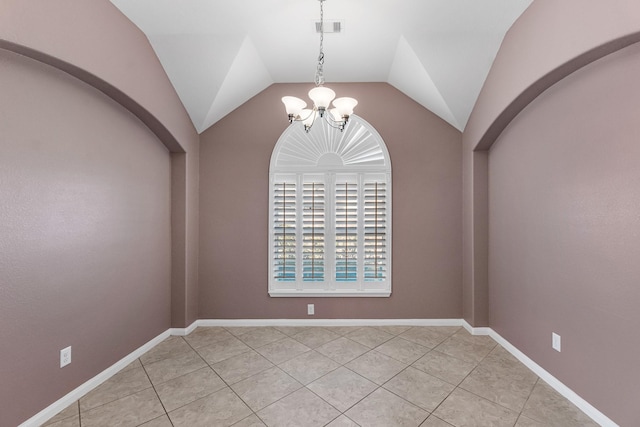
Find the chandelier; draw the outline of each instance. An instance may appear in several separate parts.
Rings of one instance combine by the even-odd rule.
[[[308,110],[306,101],[299,98],[291,96],[286,96],[282,98],[288,116],[289,122],[299,121],[303,123],[305,131],[309,132],[314,123],[317,118],[324,119],[329,125],[342,131],[345,127],[354,108],[358,103],[356,99],[348,97],[335,98],[337,94],[329,88],[324,86],[325,81],[323,68],[324,62],[323,42],[324,38],[324,15],[323,4],[325,0],[319,0],[320,4],[320,46],[317,66],[315,76],[315,83],[316,87],[310,90],[308,94],[309,98],[313,101],[313,108]],[[333,108],[329,109],[331,103],[333,104]]]

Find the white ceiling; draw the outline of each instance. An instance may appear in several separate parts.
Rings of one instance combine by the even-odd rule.
[[[324,46],[326,83],[337,82],[387,82],[457,128],[463,130],[505,33],[533,0],[325,0],[325,21],[340,20],[344,26],[341,34],[325,34]],[[203,131],[255,95],[273,83],[306,82],[313,86],[320,37],[315,31],[315,21],[319,20],[320,2],[313,0],[110,0],[146,34],[198,131]]]

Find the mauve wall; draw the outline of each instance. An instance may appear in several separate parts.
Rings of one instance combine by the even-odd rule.
[[[115,90],[123,92],[145,109],[141,112],[136,106],[126,105],[140,113],[153,116],[166,129],[155,129],[168,141],[175,141],[188,153],[197,143],[197,133],[150,44],[146,36],[108,0],[63,0],[51,1],[29,0],[0,0],[0,46],[5,40],[53,57],[57,61],[63,61],[89,73],[92,84],[99,84],[113,96],[118,96]]]
[[[376,128],[389,148],[393,171],[393,289],[391,298],[270,298],[267,293],[268,255],[268,177],[270,157],[274,146],[287,124],[280,97],[290,94],[305,98],[310,84],[279,84],[271,86],[206,131],[201,135],[200,170],[200,259],[199,266],[200,318],[306,318],[306,303],[315,303],[316,318],[461,318],[461,133],[389,85],[381,83],[362,84],[330,84],[339,95],[356,97],[360,102],[356,112]]]
[[[57,70],[12,53],[0,50],[0,323],[0,403],[0,426],[16,426],[170,327],[170,161],[168,151],[138,119],[98,91]],[[72,365],[59,369],[59,350],[70,345],[72,349]]]
[[[553,86],[527,107],[508,127],[490,151],[489,164],[490,222],[489,301],[491,327],[557,378],[621,426],[637,426],[640,419],[640,371],[638,367],[640,318],[640,146],[640,45],[633,45],[587,66]],[[551,332],[562,335],[562,353],[551,349]]]
[[[640,3],[636,0],[618,0],[613,3],[604,1],[564,0],[534,0],[509,30],[505,37],[487,78],[465,129],[463,139],[465,147],[487,149],[514,115],[545,88],[574,70],[604,55],[640,39]],[[607,47],[612,40],[617,41]]]
[[[142,120],[172,152],[172,230],[172,327],[185,328],[197,319],[198,293],[197,287],[198,215],[198,154],[199,136],[161,65],[146,36],[108,0],[62,0],[54,2],[44,2],[37,0],[0,0],[0,48],[20,53],[65,71],[103,92]]]
[[[487,271],[488,267],[486,258],[488,230],[486,157],[473,149],[488,150],[504,129],[516,115],[546,89],[574,71],[597,59],[640,40],[640,3],[636,0],[621,0],[616,2],[572,0],[535,0],[508,31],[480,93],[463,134],[463,317],[472,325],[477,327],[488,326]]]

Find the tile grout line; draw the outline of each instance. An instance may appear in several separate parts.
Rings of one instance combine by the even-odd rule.
[[[476,364],[476,365],[455,388],[454,391],[457,389],[460,389],[479,398],[487,401],[501,407],[502,408],[510,411],[515,413],[515,410],[507,407],[498,402],[495,402],[489,399],[474,392],[461,387],[461,385],[480,365],[497,347],[501,347],[497,342],[495,347]],[[536,374],[536,381],[531,389],[523,407],[521,410],[517,411],[517,415],[514,425],[515,426],[520,417],[529,398],[540,378]],[[454,392],[452,391],[450,394]]]
[[[328,375],[336,370],[337,368],[325,374],[308,384],[302,384],[302,388],[304,388],[309,391],[331,407],[337,410],[339,414],[336,419],[343,415],[348,418],[345,413],[370,395],[381,387],[377,384],[357,373],[353,371],[349,368],[345,366],[345,365],[353,360],[357,359],[357,358],[369,353],[375,349],[367,346],[364,347],[368,347],[368,351],[350,360],[343,364],[339,363],[339,367],[343,367],[356,375],[376,385],[376,388],[349,407],[344,411],[342,411],[327,401],[322,397],[317,394],[312,390],[308,386],[308,385]],[[353,342],[363,345],[363,344],[357,342],[347,337],[348,334],[344,335],[336,334],[340,336],[339,337],[322,344],[315,348],[317,348],[344,337],[345,338]],[[274,404],[290,395],[296,391],[290,393],[267,406],[268,407]],[[293,336],[288,336],[292,339],[306,346],[307,345],[300,341],[296,340]],[[289,374],[285,372],[278,365],[274,365],[279,369],[289,376]],[[396,336],[392,336],[389,340],[387,340],[380,344],[381,345],[390,340]],[[310,347],[311,351],[318,351],[311,347]],[[363,328],[359,328],[351,332],[354,332]],[[257,413],[256,412],[256,416],[262,420]],[[333,360],[335,363],[336,361],[330,358],[328,359]],[[329,424],[334,421],[333,420],[329,422]],[[258,351],[255,348],[254,351]],[[317,352],[321,355],[322,353]],[[326,358],[327,356],[322,355]],[[286,361],[281,362],[285,363]],[[301,389],[295,390],[297,391]],[[322,328],[325,329],[327,328]],[[296,335],[298,334],[293,334]]]
[[[367,345],[364,346],[368,348],[366,352],[350,360],[343,364],[340,364],[340,367],[343,367],[358,376],[366,380],[375,384],[376,388],[371,392],[366,395],[352,405],[344,411],[340,411],[338,408],[338,412],[343,416],[347,411],[355,406],[363,400],[379,389],[384,388],[383,385],[385,384],[379,385],[349,368],[345,365],[356,359],[370,353],[370,352],[375,351],[376,348],[392,340],[400,335],[388,334],[392,336],[391,337],[377,345],[377,346],[372,348]],[[265,357],[257,350],[260,348],[275,342],[281,341],[287,338],[290,338],[299,343],[306,346],[307,345],[303,343],[292,336],[298,334],[288,335],[284,332],[278,331],[284,335],[284,337],[257,347],[253,347],[241,338],[243,334],[234,337],[242,342],[242,343],[262,357]],[[253,415],[254,413],[258,418],[262,420],[256,412],[236,393],[231,384],[227,383],[227,381],[222,378],[216,373],[221,380],[251,411]],[[320,399],[336,409],[335,407],[321,397],[319,396],[310,389],[305,384],[301,384],[302,387],[284,396],[274,402],[270,403],[267,407],[278,402],[279,401],[285,398],[296,391],[301,390],[299,389],[304,388],[310,391]],[[215,372],[215,370],[211,364],[207,361],[204,358],[192,344],[187,340],[182,337],[184,342],[200,357],[207,366]],[[337,338],[321,345],[320,346],[327,344],[336,340],[343,337],[349,340],[358,344],[363,345],[363,344],[353,340],[347,336],[351,333],[363,328],[359,328],[345,335],[341,335]],[[400,372],[393,377],[384,383],[389,381],[412,365],[413,364],[407,364],[394,358],[390,356],[386,356],[406,365]],[[424,409],[412,403],[407,401],[402,397],[397,395],[389,390],[385,389],[384,390],[388,391],[397,396],[411,405],[422,410]],[[277,367],[280,371],[286,375],[291,378],[291,377],[288,373],[282,370],[279,366],[268,359],[267,360],[274,365],[272,367]],[[239,382],[243,381],[261,373],[272,368],[268,368],[258,372],[251,376],[240,381]],[[443,339],[438,345],[445,341],[449,338],[457,333],[457,331]],[[325,376],[336,370],[333,370],[319,378],[314,380],[314,382]],[[154,385],[150,378],[149,379],[159,399],[159,395],[158,395]],[[162,405],[165,410],[165,414],[168,416],[169,415],[161,400]],[[413,328],[411,327],[406,330],[400,333],[401,334]],[[201,399],[208,396],[216,392],[214,392],[200,398]],[[310,351],[318,351],[315,349],[310,347]],[[425,410],[430,416],[432,412]],[[286,361],[292,359],[288,359],[280,363],[285,363]],[[433,351],[437,346],[429,350]],[[295,381],[299,383],[295,378],[292,378]],[[149,376],[145,368],[145,373]],[[374,327],[377,331],[379,329]],[[188,373],[181,376],[188,375]],[[272,328],[276,330],[278,328]],[[380,331],[386,333],[386,331]],[[224,341],[222,339],[218,341]],[[294,358],[298,356],[297,354]]]
[[[480,363],[479,361],[474,367],[458,384],[454,386],[454,389],[450,392],[448,394],[434,409],[430,414],[434,414],[439,407],[457,390],[467,377],[469,377],[473,371],[477,368]],[[447,424],[450,424],[446,420]],[[465,391],[467,390],[463,389],[461,389]],[[436,418],[438,418],[437,415]],[[447,353],[442,353],[445,354]],[[455,356],[450,356],[453,357]],[[457,359],[460,360],[462,359]]]
[[[229,385],[221,378],[213,368],[187,340],[183,337],[178,337],[181,339],[198,355],[206,365],[208,367],[216,374],[225,385],[227,387],[233,391]],[[159,399],[172,426],[174,425],[165,406],[155,388],[155,385],[147,373],[146,369],[144,369],[146,374],[153,387],[155,392]],[[207,394],[197,399],[192,402],[186,403],[172,410],[171,412],[180,409],[189,404],[194,402],[205,398],[210,396],[223,389],[220,389]],[[204,368],[200,368],[193,371],[189,372],[163,382],[158,385],[186,376]],[[171,359],[171,357],[167,357],[158,361],[164,360]],[[140,362],[143,367],[146,366]]]
[[[260,409],[261,410],[266,408],[278,402],[294,393],[299,390],[303,388],[309,391],[333,408],[337,410],[341,414],[338,417],[343,414],[341,411],[319,396],[306,386],[309,384],[303,384],[294,378],[276,364],[271,361],[265,357],[266,360],[273,364],[275,368],[277,368],[286,375],[291,378],[302,386],[302,387],[290,393],[271,403],[264,408]],[[292,339],[297,342],[311,349],[303,354],[307,353],[311,351],[317,351],[313,348],[294,338],[293,335],[289,335],[285,333],[280,331],[274,327],[274,329],[283,334],[288,338]],[[257,348],[253,348],[239,337],[236,337],[257,353],[264,357],[264,356],[257,351]],[[281,362],[281,364],[293,359],[301,355],[298,355],[291,358]],[[253,412],[259,419],[264,422],[264,420],[256,413],[258,412]],[[340,336],[334,340],[328,341],[330,342],[334,341],[342,337]],[[286,338],[282,338],[273,342],[276,342],[280,341]],[[253,411],[253,409],[245,402],[246,405]],[[331,372],[336,371],[334,370],[324,375],[328,375]],[[317,327],[320,328],[325,329],[327,328],[321,327]],[[258,373],[251,375],[254,376],[258,374]],[[272,343],[268,343],[267,346]],[[247,379],[252,378],[248,377]],[[238,396],[241,400],[240,396]],[[270,369],[272,368],[267,368]],[[263,372],[265,371],[260,371]],[[315,381],[318,379],[314,380]]]
[[[411,364],[407,365],[407,367],[383,384],[381,387],[384,388],[384,384],[386,384],[396,377],[402,372],[406,370],[410,367],[438,379],[454,387],[452,391],[448,393],[446,397],[441,400],[432,411],[429,411],[416,405],[409,401],[409,403],[423,410],[428,413],[427,417],[421,424],[428,419],[447,398],[456,390],[458,386],[451,384],[447,381],[446,381],[427,372],[425,372],[413,366],[413,364],[419,360],[427,354],[433,351],[441,344],[457,333],[457,331],[452,334],[446,337],[439,343],[434,347],[432,348],[426,353]],[[402,399],[408,402],[406,399],[398,395],[392,391],[385,388],[388,391]],[[422,346],[426,348],[426,346]]]
[[[398,395],[392,391],[385,388],[383,384],[386,384],[401,373],[408,369],[409,367],[413,367],[413,364],[418,360],[433,351],[438,351],[437,349],[440,345],[456,335],[460,330],[460,329],[451,334],[447,336],[434,347],[429,349],[429,351],[411,363],[407,364],[397,359],[392,356],[386,356],[406,365],[403,369],[391,378],[381,385],[376,384],[377,388],[373,391],[361,399],[353,405],[343,412],[343,414],[355,406],[363,400],[374,392],[381,388],[395,395],[405,401],[411,405],[424,411],[428,413],[427,420],[455,390],[460,389],[471,394],[489,402],[497,405],[501,407],[510,411],[515,412],[512,408],[508,408],[500,404],[501,403],[494,402],[482,396],[480,396],[470,391],[465,389],[460,386],[464,381],[465,379],[469,377],[494,350],[494,349],[498,347],[498,342],[493,346],[490,351],[477,362],[472,362],[475,366],[457,385],[451,384],[454,387],[452,391],[448,393],[446,397],[432,410],[434,411],[429,411],[414,404],[408,401],[403,397]],[[358,373],[346,366],[350,362],[369,353],[377,348],[382,345],[397,337],[401,338],[418,345],[422,345],[415,342],[400,336],[403,333],[407,332],[410,328],[397,335],[393,335],[392,337],[373,348],[369,348],[369,350],[361,355],[341,365],[343,367],[349,370],[355,374],[361,377],[370,381],[368,378],[364,377]],[[448,355],[447,353],[442,353],[453,358],[459,360],[463,362],[469,363],[469,361],[461,359],[455,356]],[[522,411],[518,411],[518,419],[522,412]],[[434,377],[442,381],[447,382],[437,377]],[[533,387],[529,394],[529,395],[533,392]],[[426,372],[424,372],[428,375],[432,375]],[[345,335],[344,337],[349,338]],[[429,348],[424,346],[422,347]],[[385,354],[380,352],[378,353]]]
[[[326,330],[338,336],[318,346],[311,347],[294,337],[304,331],[289,334],[280,330],[276,327],[266,327],[254,329],[272,329],[283,335],[273,341],[257,346],[248,344],[242,338],[250,332],[238,335],[231,333],[228,329],[221,327],[229,336],[199,347],[201,349],[228,339],[234,338],[247,347],[249,351],[253,351],[269,362],[271,366],[253,374],[248,377],[234,383],[233,385],[245,381],[270,369],[277,368],[279,372],[285,375],[300,386],[300,387],[255,412],[238,394],[227,381],[220,376],[213,366],[216,363],[209,363],[186,337],[180,337],[190,350],[196,353],[199,359],[204,362],[205,366],[211,369],[226,387],[250,410],[250,414],[238,421],[234,425],[254,415],[259,420],[263,421],[257,412],[277,403],[299,391],[305,389],[324,402],[332,408],[336,409],[339,415],[325,425],[330,424],[342,416],[347,417],[346,413],[381,388],[406,402],[410,405],[424,411],[428,414],[423,423],[432,416],[439,419],[433,414],[455,391],[460,390],[507,410],[517,414],[515,425],[522,417],[529,418],[522,415],[525,409],[541,379],[538,375],[528,393],[521,410],[515,410],[491,399],[482,396],[465,388],[461,385],[478,370],[494,353],[497,348],[504,348],[493,339],[494,346],[474,364],[473,368],[455,385],[413,365],[432,352],[436,351],[461,362],[469,363],[469,361],[438,350],[443,344],[456,336],[462,328],[458,328],[455,332],[448,335],[432,348],[423,345],[401,336],[415,327],[411,326],[399,333],[393,333],[382,330],[372,324],[371,328],[391,336],[373,347],[363,344],[348,336],[367,326],[359,327],[343,335],[321,326],[309,328]],[[433,411],[429,411],[408,400],[394,392],[385,388],[384,386],[407,370],[409,366],[453,386],[453,390],[434,407]],[[374,384],[375,388],[343,411],[334,406],[313,391],[308,386],[334,372],[341,367],[359,377]],[[280,367],[284,363],[311,352],[315,353],[337,364],[337,368],[333,369],[317,378],[307,384],[303,383]],[[353,361],[370,354],[372,351],[404,365],[402,369],[381,384],[376,382],[346,366]],[[341,338],[345,338],[350,342],[368,348],[365,352],[343,363],[336,360],[316,350]],[[410,343],[427,349],[427,351],[409,363],[403,361],[393,356],[385,354],[377,349],[395,339],[400,338]],[[310,349],[277,363],[274,362],[261,353],[260,348],[289,339]],[[164,403],[160,398],[156,385],[151,379],[147,370],[147,366],[142,363],[141,357],[137,359],[152,387],[156,396],[160,402],[166,416],[173,427],[173,422],[170,417]],[[220,389],[173,409],[176,410],[217,393]],[[84,412],[87,412],[144,390],[144,389],[124,396],[120,396],[115,400],[101,404]],[[76,402],[80,427],[82,426],[82,412],[79,399]],[[197,372],[201,367],[191,372],[188,372],[158,384],[158,386],[172,380]],[[234,355],[217,362],[220,363],[238,356]],[[460,339],[470,344],[474,342],[461,337]],[[166,357],[155,362],[174,358]],[[145,420],[145,423],[153,420]],[[245,351],[238,354],[245,354]],[[260,334],[256,334],[257,339]]]
[[[453,391],[448,394],[433,411],[428,411],[418,406],[407,400],[401,396],[398,395],[392,391],[385,388],[384,389],[384,384],[388,383],[390,381],[394,378],[398,376],[399,374],[407,369],[413,365],[409,363],[406,367],[391,378],[381,385],[376,384],[377,388],[367,395],[365,396],[353,405],[346,410],[345,410],[343,414],[344,414],[350,409],[354,407],[376,391],[381,388],[393,394],[404,401],[413,406],[419,409],[424,411],[428,414],[426,418],[421,423],[421,424],[429,418],[437,408]],[[414,328],[412,327],[398,335],[396,335],[392,338],[388,339],[390,340],[385,341],[376,347],[363,354],[363,355],[375,350],[375,348],[376,348],[385,343],[396,337],[398,337],[402,334]],[[428,352],[424,354],[428,354],[431,351],[435,350],[440,344],[448,339],[452,336],[456,334],[459,330],[457,330],[457,331],[447,336],[437,345]],[[347,367],[345,362],[343,366],[356,374],[368,380],[366,377],[364,377],[356,372],[352,371],[351,369]],[[414,342],[412,342],[414,341],[406,340],[415,344],[418,344]],[[454,390],[458,387],[456,386],[455,385]],[[398,361],[398,362],[403,363],[405,362]],[[424,346],[422,347],[429,348],[425,346]],[[416,361],[420,359],[419,357]],[[427,375],[431,375],[429,374],[427,373]],[[354,359],[351,360],[355,360],[355,357]],[[387,356],[390,357],[392,356]],[[347,362],[348,363],[351,361]]]
[[[229,384],[214,368],[208,361],[204,359],[192,345],[187,341],[187,343],[201,358],[207,365],[221,380],[230,391],[250,410],[251,414],[235,423],[231,427],[236,424],[251,416],[251,415],[255,415],[259,420],[263,421],[257,413],[243,398],[232,388],[232,384]],[[228,332],[245,345],[253,351],[260,355],[261,357],[265,357],[259,353],[256,349],[252,347],[244,341],[238,336],[234,335],[225,328],[222,328]],[[254,374],[246,378],[236,382],[236,384],[250,378],[263,372],[269,369],[272,369],[272,367],[269,367]],[[209,394],[195,401],[200,400],[205,398],[221,390],[216,390],[218,391]],[[236,356],[232,356],[217,363],[222,362]],[[278,367],[266,358],[265,359],[272,363],[273,367]],[[280,340],[276,340],[275,343]],[[192,401],[188,404],[193,403]],[[264,345],[271,344],[269,343]],[[286,336],[286,334],[282,334]],[[186,404],[182,406],[186,406]],[[246,332],[249,333],[251,332]],[[213,344],[216,342],[212,343]],[[240,353],[243,354],[245,353]]]
[[[376,391],[382,387],[382,385],[379,385],[349,368],[345,365],[375,350],[376,347],[372,348],[351,339],[346,334],[340,337],[321,345],[321,346],[337,340],[341,338],[345,338],[355,343],[368,347],[368,351],[342,364],[338,362],[340,366],[348,370],[358,376],[374,384],[375,384],[376,388],[349,407],[343,411],[337,408],[333,405],[317,394],[312,390],[308,388],[308,384],[303,387],[310,391],[319,398],[337,410],[341,414],[337,418],[343,415],[349,419],[350,419],[346,414],[346,412],[361,402]],[[316,379],[309,384],[317,381],[333,372],[338,368],[335,369]],[[385,341],[380,344],[381,345],[387,342],[396,337],[397,336],[393,336],[393,337]],[[335,362],[337,362],[334,359],[328,358]],[[356,330],[362,329],[361,327]]]
[[[391,378],[381,385],[375,390],[382,389],[396,396],[411,405],[427,413],[427,418],[421,422],[421,424],[429,418],[429,417],[432,413],[432,411],[427,410],[409,401],[405,398],[399,395],[393,391],[388,389],[384,387],[384,384],[386,384],[395,378],[410,367],[412,365],[408,365]]]
[[[80,402],[86,395],[77,400],[80,423],[81,423],[82,415],[83,412],[89,412],[105,406],[111,404],[127,397],[129,397],[153,387],[153,385],[150,380],[151,386],[126,394],[117,397],[112,400],[107,401],[82,411],[81,407]],[[123,372],[122,370],[117,372],[114,376]],[[145,373],[148,377],[146,370],[143,369]],[[101,386],[107,382],[108,380],[101,384]],[[142,363],[141,364],[141,368],[143,368]],[[136,369],[135,367],[130,369]],[[71,417],[65,418],[67,419]]]
[[[529,418],[537,422],[543,422],[539,420],[522,414],[526,408],[527,404],[529,401],[536,387],[539,383],[541,379],[540,377],[536,375],[536,381],[530,391],[529,395],[528,395],[522,410],[519,415],[518,420],[523,416],[527,418]]]
[[[155,385],[151,379],[148,373],[144,364],[143,365],[141,359],[140,362],[145,373],[158,399],[164,411],[167,418],[173,427],[173,423],[170,418],[165,406],[156,389]],[[147,422],[152,420],[148,420],[144,422]]]
[[[458,385],[451,384],[447,381],[433,375],[418,368],[413,366],[416,362],[428,354],[434,351],[437,351],[453,358],[460,361],[467,362],[458,358],[454,356],[449,355],[440,351],[436,350],[440,345],[452,337],[460,331],[459,330],[447,336],[435,346],[431,348],[424,346],[422,346],[430,350],[410,364],[402,371],[395,376],[388,380],[385,385],[402,372],[406,370],[410,367],[431,376],[454,387],[451,392],[447,393],[446,397],[441,400],[431,412],[423,408],[419,407],[419,408],[425,411],[429,414],[425,420],[432,416],[441,419],[434,415],[435,412],[453,392],[457,389],[464,379],[460,381]],[[476,369],[480,362],[478,362],[474,367],[465,377],[467,377]],[[401,398],[406,401],[403,397],[398,395],[391,390],[384,389],[388,391]],[[418,345],[422,345],[412,341],[406,340]],[[418,407],[415,403],[414,406]],[[384,383],[383,385],[380,387],[384,387]]]
[[[235,423],[234,425],[243,420],[249,417],[254,414],[260,419],[258,415],[253,410],[235,391],[231,386],[213,367],[207,360],[203,358],[197,350],[185,339],[185,341],[198,355],[205,363],[220,379],[231,392],[251,411],[251,414]],[[200,398],[195,400],[196,401],[201,400],[214,394],[224,389],[220,389]],[[251,349],[251,350],[256,351],[243,341],[241,342]],[[190,402],[180,407],[181,408],[190,404],[194,402]],[[228,332],[232,335],[226,328],[222,328]],[[259,373],[265,370],[258,372]],[[235,338],[239,339],[238,337]],[[224,340],[219,340],[222,341]],[[235,356],[230,356],[233,357]],[[227,360],[229,359],[224,359]],[[269,369],[271,368],[266,368]]]

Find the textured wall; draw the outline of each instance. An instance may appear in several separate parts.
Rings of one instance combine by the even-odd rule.
[[[494,145],[489,156],[490,197],[489,294],[491,327],[564,383],[621,426],[637,425],[640,415],[640,371],[637,367],[637,356],[640,352],[638,304],[640,300],[640,185],[640,80],[640,43],[602,59],[573,74],[546,91],[514,120]],[[551,350],[551,332],[562,335],[562,353]]]
[[[198,183],[198,152],[199,138],[183,106],[145,35],[108,0],[85,1],[81,0],[64,0],[56,2],[43,2],[35,0],[0,0],[0,48],[19,53],[64,71],[106,94],[136,116],[174,153],[186,153],[185,157],[176,154],[172,176],[172,293],[175,297],[172,309],[172,327],[183,328],[197,319]]]
[[[488,150],[508,124],[531,102],[545,90],[566,76],[597,59],[640,40],[640,3],[635,0],[624,0],[611,4],[607,2],[586,2],[579,0],[535,0],[507,33],[486,80],[463,134],[463,208],[464,212],[463,231],[463,316],[472,326],[488,326],[487,320],[489,309],[486,294],[487,281],[486,238],[488,231],[486,204],[487,191],[484,158],[479,156],[480,164],[475,163],[476,155],[471,150]]]
[[[306,318],[306,303],[315,303],[316,318],[461,318],[461,133],[387,84],[369,84],[329,85],[341,95],[355,96],[360,102],[355,112],[373,125],[381,135],[389,150],[393,171],[393,290],[391,298],[270,298],[267,293],[268,255],[268,174],[270,157],[274,146],[287,124],[280,98],[287,93],[306,98],[309,84],[271,86],[201,135],[200,194],[200,318]]]
[[[14,427],[170,327],[170,161],[168,151],[139,120],[103,94],[63,73],[34,61],[0,50],[0,234],[0,340],[2,347],[0,354],[0,425]],[[69,345],[73,348],[73,364],[59,369],[59,350]]]
[[[103,87],[114,98],[120,90],[143,108],[138,111],[143,117],[149,115],[157,119],[161,129],[153,129],[159,133],[168,132],[167,140],[171,140],[187,152],[197,143],[197,134],[188,116],[149,42],[145,35],[108,0],[61,0],[53,2],[44,2],[37,0],[0,0],[0,47],[4,41],[28,48],[62,62],[71,64],[88,73],[92,84],[107,84]],[[137,106],[126,105],[132,110]]]
[[[466,148],[488,149],[510,120],[542,91],[566,75],[596,59],[632,43],[640,40],[640,3],[636,0],[619,0],[613,4],[602,1],[586,2],[582,0],[535,0],[519,18],[506,35],[481,92],[464,132],[463,140]]]

